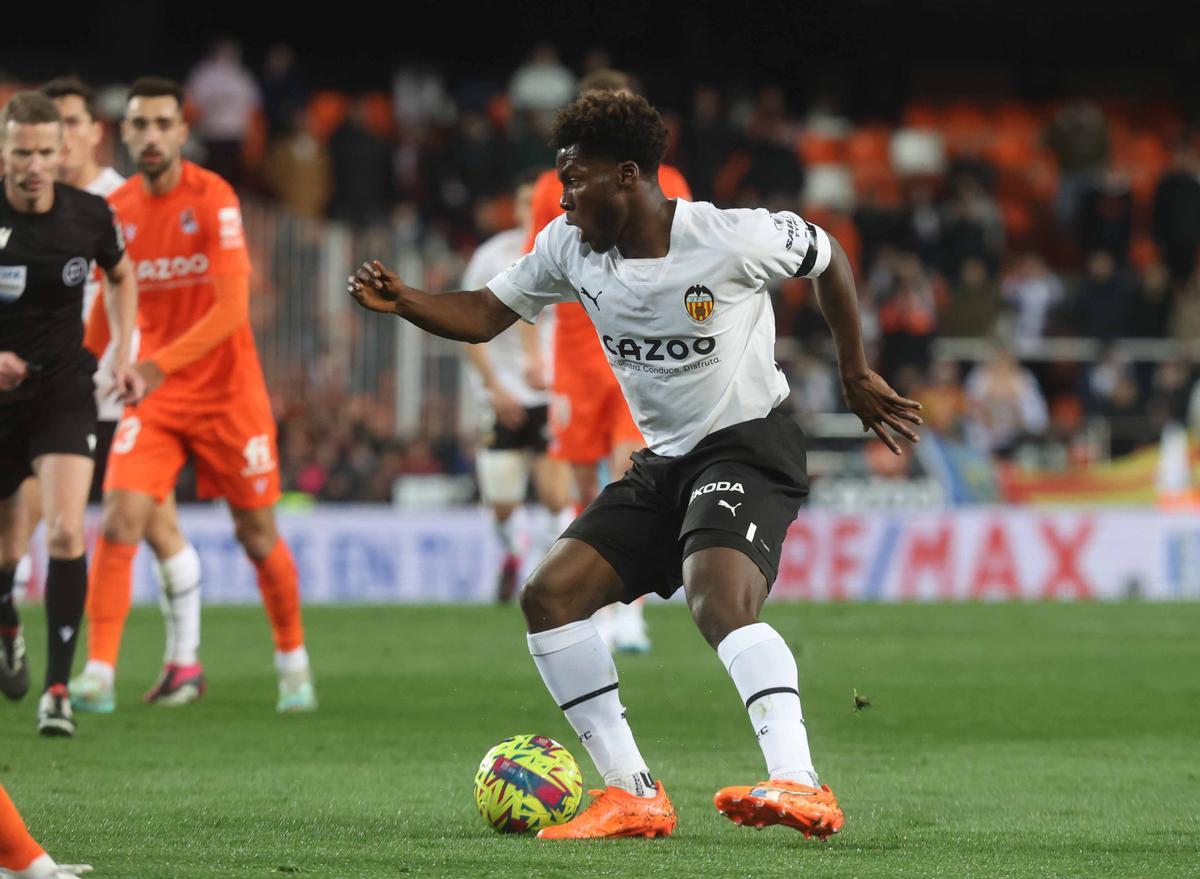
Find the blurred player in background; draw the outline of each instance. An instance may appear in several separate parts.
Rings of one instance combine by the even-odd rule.
[[[514,515],[526,499],[531,472],[538,498],[551,514],[544,539],[534,538],[528,554],[539,558],[547,551],[559,532],[558,513],[568,506],[568,474],[547,458],[547,408],[549,401],[546,385],[544,352],[548,352],[552,321],[544,320],[534,327],[523,323],[511,328],[485,344],[465,346],[480,385],[480,396],[486,403],[484,434],[477,458],[477,473],[482,502],[492,509],[497,533],[505,553],[497,591],[500,602],[510,601],[519,586],[523,549],[527,541],[517,531],[518,517]],[[535,177],[520,181],[515,193],[516,227],[496,234],[477,248],[463,274],[463,287],[477,288],[522,256],[530,219],[530,207]]]
[[[79,876],[92,871],[91,865],[59,865],[45,851],[30,834],[23,820],[4,787],[0,784],[0,879],[68,879]]]
[[[550,417],[551,435],[550,456],[571,464],[582,509],[600,493],[599,470],[606,463],[609,481],[620,480],[629,468],[631,454],[645,446],[585,308],[602,308],[601,293],[584,293],[584,304],[566,303],[555,306],[554,363]],[[609,648],[624,652],[644,653],[651,649],[643,613],[644,599],[640,597],[628,604],[618,603],[598,611],[595,622]],[[564,211],[561,204],[563,188],[554,169],[539,176],[533,193],[532,224],[522,252],[532,251],[536,235]],[[621,71],[602,69],[585,76],[580,85],[579,93],[597,92],[636,93],[634,79]],[[665,163],[658,168],[659,185],[667,198],[691,199],[691,192],[681,172]]]
[[[22,698],[28,688],[28,671],[18,612],[12,600],[15,570],[28,545],[30,529],[18,489],[31,474],[36,474],[47,527],[48,568],[45,593],[48,656],[44,691],[38,706],[38,730],[42,735],[71,736],[76,732],[66,688],[86,597],[88,573],[84,542],[84,513],[92,478],[96,420],[93,379],[97,361],[82,345],[83,327],[80,317],[85,283],[93,261],[101,266],[114,290],[108,302],[118,341],[114,365],[117,390],[128,403],[139,400],[145,387],[128,360],[137,303],[137,286],[113,214],[103,199],[56,181],[62,154],[63,124],[54,101],[37,91],[14,94],[0,116],[0,144],[5,170],[0,208],[0,691],[13,700]]]
[[[276,529],[274,506],[280,494],[275,425],[248,317],[250,266],[237,196],[222,178],[180,157],[187,135],[181,86],[162,77],[145,77],[132,84],[122,129],[123,139],[140,171],[110,198],[127,239],[143,297],[137,310],[142,337],[138,369],[152,394],[143,405],[126,410],[114,437],[104,488],[104,532],[97,542],[88,599],[88,664],[71,686],[76,707],[112,711],[115,670],[123,628],[131,600],[133,558],[157,507],[169,496],[188,455],[195,459],[200,496],[227,499],[238,539],[254,566],[275,641],[275,662],[279,677],[278,711],[309,711],[317,707],[302,628],[298,574],[291,553]],[[170,669],[182,679],[202,674],[198,662],[191,667]]]
[[[176,670],[196,664],[200,624],[200,559],[194,547],[185,539],[179,527],[173,493],[154,509],[145,536],[157,556],[155,569],[161,588],[161,599],[167,630],[166,669],[144,699],[161,704],[183,704],[197,699],[204,692],[203,676],[180,676]],[[63,120],[63,146],[59,177],[60,181],[105,198],[124,183],[124,178],[111,167],[101,167],[96,154],[103,137],[103,126],[95,117],[93,88],[74,76],[55,78],[40,89],[56,103]],[[115,339],[98,347],[85,336],[84,343],[98,359],[95,400],[98,414],[94,471],[89,501],[100,502],[109,449],[123,406],[114,393],[113,369],[116,353]],[[31,534],[41,519],[40,489],[34,476],[22,484],[21,499]],[[83,319],[94,306],[101,312],[97,319],[104,324],[101,273],[93,263],[85,285]],[[18,564],[14,592],[23,593],[33,567],[28,554]],[[129,357],[137,357],[139,336],[135,327]]]

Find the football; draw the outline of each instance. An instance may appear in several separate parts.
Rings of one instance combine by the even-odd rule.
[[[534,735],[519,735],[505,739],[486,753],[476,774],[474,789],[476,804],[484,820],[495,830],[506,833],[522,833],[569,821],[575,814],[582,798],[582,775],[574,758],[568,750],[551,738]]]

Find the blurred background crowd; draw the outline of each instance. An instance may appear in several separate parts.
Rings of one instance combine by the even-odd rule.
[[[829,338],[807,280],[787,281],[774,288],[780,359],[792,382],[794,407],[814,437],[814,470],[916,478],[950,467],[969,501],[1016,495],[1027,474],[1097,471],[1157,443],[1168,425],[1200,426],[1196,339],[1200,339],[1200,114],[1172,93],[1127,94],[1103,85],[1033,89],[978,83],[864,98],[849,76],[813,74],[801,84],[751,76],[735,81],[696,75],[669,88],[599,48],[576,54],[570,65],[546,42],[508,69],[477,76],[434,64],[399,65],[374,89],[333,88],[307,68],[302,54],[281,41],[247,56],[235,41],[221,39],[186,74],[192,158],[232,180],[242,196],[255,266],[253,317],[279,420],[284,481],[291,491],[328,501],[388,501],[403,476],[470,475],[476,424],[460,350],[406,331],[398,322],[364,321],[343,299],[348,267],[370,255],[393,261],[410,281],[433,291],[454,288],[475,246],[513,223],[512,188],[523,171],[553,167],[547,136],[555,111],[574,98],[580,76],[605,67],[628,69],[663,114],[673,135],[667,161],[683,171],[696,197],[720,205],[795,210],[839,238],[854,264],[871,358],[902,393],[924,401],[934,451],[891,463],[835,417],[842,408]],[[110,124],[122,107],[121,83],[98,82]],[[118,171],[131,171],[115,136],[106,145]],[[0,87],[0,100],[25,83],[10,77]]]

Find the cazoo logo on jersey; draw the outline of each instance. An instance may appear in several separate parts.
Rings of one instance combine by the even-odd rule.
[[[192,276],[202,276],[209,270],[209,259],[205,253],[197,253],[189,256],[164,257],[154,259],[138,260],[136,267],[136,277],[139,282],[156,281],[164,281]]]
[[[609,335],[603,335],[602,342],[607,352],[617,358],[638,361],[663,361],[669,359],[682,362],[692,353],[702,356],[712,353],[716,346],[716,339],[712,337],[705,337],[690,339],[660,339],[644,338],[640,339],[624,338],[615,339]]]

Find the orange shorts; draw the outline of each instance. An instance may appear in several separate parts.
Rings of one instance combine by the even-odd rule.
[[[556,365],[553,390],[549,410],[550,441],[549,457],[577,464],[592,464],[608,458],[615,448],[623,444],[644,447],[645,443],[633,419],[616,379],[605,362],[603,372],[578,371]]]
[[[270,506],[280,498],[280,481],[274,417],[258,396],[232,400],[226,409],[204,413],[184,413],[145,405],[127,407],[113,437],[103,489],[127,490],[148,494],[161,502],[174,488],[177,477],[189,454],[195,459],[198,495],[203,499],[225,497],[231,506],[246,509]]]

